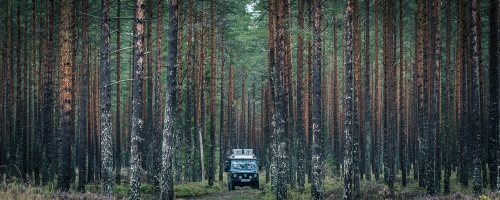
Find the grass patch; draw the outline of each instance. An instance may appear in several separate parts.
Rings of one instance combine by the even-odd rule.
[[[114,197],[105,197],[102,193],[101,184],[87,184],[85,187],[86,193],[79,193],[75,191],[75,186],[73,183],[71,192],[65,193],[58,193],[55,182],[42,187],[32,185],[27,183],[11,182],[9,183],[0,183],[0,199],[4,200],[25,199],[129,199],[130,188],[129,184],[114,185]],[[404,188],[401,184],[401,177],[398,175],[395,182],[394,195],[389,194],[387,186],[381,181],[374,181],[373,176],[371,181],[363,180],[360,181],[360,199],[449,199],[477,199],[473,196],[472,181],[470,182],[468,187],[462,187],[457,179],[456,174],[452,174],[450,182],[450,189],[451,194],[446,196],[440,194],[433,196],[426,195],[426,188],[418,187],[418,182],[411,174],[407,180],[408,185]],[[271,190],[271,183],[265,183],[265,172],[260,172],[260,190],[254,193],[258,197],[237,196],[227,197],[227,178],[225,175],[223,181],[215,181],[213,186],[208,186],[208,181],[183,183],[174,186],[174,194],[175,198],[184,198],[208,195],[212,198],[217,199],[218,193],[222,193],[226,194],[226,198],[233,199],[256,199],[273,200],[277,198]],[[323,193],[325,199],[341,199],[343,194],[343,180],[337,176],[334,177],[326,176],[323,182]],[[291,188],[288,184],[287,189],[288,199],[294,200],[311,199],[311,187],[306,178],[306,183],[303,188]],[[156,199],[153,193],[153,186],[146,184],[142,184],[141,189],[142,199]],[[500,192],[493,192],[483,187],[483,194],[479,199],[484,200],[500,200]],[[254,190],[249,187],[237,187],[236,190]],[[441,188],[440,193],[442,193],[444,182],[440,183]]]
[[[212,187],[208,186],[208,181],[203,181],[205,182],[195,182],[185,183],[177,185],[174,186],[174,194],[176,198],[187,197],[199,196],[201,195],[213,193],[217,193],[223,191],[222,187],[221,186],[222,182],[214,182],[214,184]]]

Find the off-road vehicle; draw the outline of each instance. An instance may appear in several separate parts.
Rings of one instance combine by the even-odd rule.
[[[253,153],[253,149],[232,149],[232,155],[226,158],[226,162],[225,171],[228,172],[228,190],[234,190],[236,186],[250,186],[257,189],[259,188],[259,180],[257,159]]]

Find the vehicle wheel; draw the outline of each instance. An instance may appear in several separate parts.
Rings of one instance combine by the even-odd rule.
[[[251,187],[255,189],[259,189],[259,184],[257,183],[254,184],[253,183]]]
[[[233,183],[231,182],[233,181],[229,181],[228,186],[228,190],[235,190],[235,187]]]

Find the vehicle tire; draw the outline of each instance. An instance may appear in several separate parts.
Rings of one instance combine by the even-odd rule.
[[[257,183],[255,183],[250,186],[255,189],[259,189],[259,184]]]
[[[228,186],[228,190],[231,190],[229,191],[234,190],[235,190],[235,187],[232,181],[229,181]]]

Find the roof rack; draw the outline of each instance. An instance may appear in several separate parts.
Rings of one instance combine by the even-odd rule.
[[[256,159],[256,157],[253,153],[253,149],[233,149],[232,151],[232,155],[228,158],[231,159]]]

